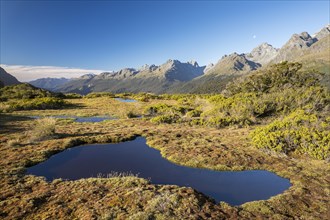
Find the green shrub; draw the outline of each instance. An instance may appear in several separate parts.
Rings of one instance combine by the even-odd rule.
[[[108,92],[93,92],[88,94],[84,97],[86,98],[90,98],[105,97],[109,97],[113,98],[117,97],[112,93]]]
[[[204,119],[200,122],[204,125],[218,128],[222,128],[228,126],[236,125],[243,126],[248,126],[253,124],[254,123],[250,118],[242,117],[233,117],[227,116],[220,117],[222,116],[215,116],[217,117],[212,117],[208,119]]]
[[[32,99],[37,98],[52,97],[56,97],[60,98],[64,95],[60,93],[53,93],[49,91],[43,89],[37,88],[27,83],[23,83],[21,84],[9,86],[6,86],[0,89],[0,98],[3,102],[4,101],[12,99]]]
[[[208,101],[212,104],[212,108],[202,113],[201,116],[205,119],[213,117],[218,117],[249,118],[250,121],[255,121],[256,118],[262,118],[270,116],[284,115],[294,111],[297,109],[303,109],[309,112],[323,111],[329,107],[330,103],[330,94],[326,89],[318,86],[313,86],[306,88],[289,88],[269,93],[238,93],[229,97],[225,97],[222,95],[209,96]]]
[[[20,110],[24,110],[43,109],[57,109],[62,108],[67,104],[63,99],[51,97],[46,97],[42,98],[28,99],[16,100],[12,100],[7,103],[9,106],[9,110],[11,111]]]
[[[330,155],[330,131],[329,118],[323,120],[319,118],[314,114],[308,113],[303,110],[297,110],[286,117],[282,120],[277,120],[266,126],[255,129],[251,134],[251,137],[253,145],[258,148],[264,148],[288,154],[292,153],[299,154],[306,154],[316,159],[327,159]]]
[[[63,98],[70,99],[77,99],[82,98],[82,95],[75,93],[68,93],[64,94],[65,97]]]
[[[126,115],[127,118],[136,118],[140,116],[131,111],[129,111]]]
[[[190,117],[188,118],[195,117],[200,117],[200,116],[202,113],[202,111],[198,109],[193,109],[195,110],[191,110],[186,113],[186,117]]]
[[[289,88],[307,87],[320,85],[320,81],[322,74],[318,72],[305,72],[299,71],[303,65],[300,63],[295,63],[283,62],[278,64],[273,65],[266,70],[259,71],[249,76],[244,78],[240,78],[228,84],[224,93],[228,95],[233,95],[239,93],[253,92],[257,93],[260,92],[265,93],[282,90],[282,89]]]
[[[132,95],[133,99],[138,100],[136,101],[147,102],[150,100],[158,99],[160,98],[156,95],[151,93],[137,93],[139,94],[134,94]]]
[[[144,113],[148,115],[157,115],[157,114],[169,112],[172,107],[172,106],[165,104],[159,103],[161,104],[159,104],[148,106],[144,109]]]

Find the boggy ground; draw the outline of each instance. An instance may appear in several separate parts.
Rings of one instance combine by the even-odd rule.
[[[328,163],[304,158],[293,158],[258,150],[249,146],[247,136],[251,129],[244,128],[234,128],[218,129],[194,127],[183,125],[157,125],[142,119],[124,119],[108,121],[97,123],[78,123],[67,120],[57,119],[55,131],[57,135],[48,140],[37,142],[31,142],[29,136],[36,123],[35,120],[22,116],[27,115],[73,114],[79,112],[89,115],[91,112],[114,115],[113,107],[98,109],[91,104],[87,105],[85,100],[85,108],[74,110],[69,110],[18,112],[21,116],[10,114],[0,115],[0,174],[1,178],[0,209],[0,216],[4,219],[151,219],[260,219],[268,218],[275,219],[326,219],[330,214],[329,208],[330,200],[330,169]],[[283,177],[290,179],[292,186],[283,193],[264,201],[249,202],[238,207],[232,207],[225,203],[216,204],[213,200],[190,188],[165,185],[154,185],[146,180],[134,176],[103,178],[92,178],[75,181],[68,181],[57,179],[48,183],[44,178],[24,175],[25,168],[45,160],[52,155],[65,149],[86,143],[94,143],[117,142],[132,139],[138,135],[145,136],[150,146],[160,150],[162,155],[170,161],[183,165],[221,170],[265,169],[272,171]],[[96,104],[98,99],[90,103]]]

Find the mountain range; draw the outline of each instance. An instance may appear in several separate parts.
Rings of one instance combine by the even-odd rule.
[[[112,92],[117,93],[128,92],[132,92],[173,93],[210,93],[222,91],[227,83],[236,78],[275,63],[283,61],[295,61],[303,63],[305,69],[312,69],[327,73],[328,79],[330,74],[330,25],[328,25],[312,36],[306,32],[299,34],[293,34],[289,40],[280,48],[275,48],[271,45],[267,43],[263,43],[248,53],[239,54],[235,53],[223,56],[216,64],[210,64],[206,66],[199,66],[196,61],[182,62],[170,59],[163,64],[158,66],[154,65],[145,65],[138,69],[132,68],[125,68],[115,72],[105,72],[98,75],[92,74],[87,74],[78,78],[68,79],[63,78],[59,79],[49,78],[45,78],[32,81],[30,83],[35,86],[59,92],[73,92],[82,94],[86,94],[92,92]]]
[[[32,86],[38,87],[44,89],[46,89],[51,91],[56,90],[57,87],[62,85],[70,81],[71,81],[71,79],[63,78],[51,78],[47,77],[49,78],[42,78],[35,80],[29,82],[29,84],[34,85]]]

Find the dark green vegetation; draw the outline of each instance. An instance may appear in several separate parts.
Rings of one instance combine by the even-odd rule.
[[[330,159],[330,117],[323,119],[315,114],[307,113],[303,110],[297,110],[284,118],[275,121],[266,126],[258,128],[251,133],[252,141],[255,146],[259,148],[265,148],[288,154],[293,153],[302,155],[306,154],[316,159]]]
[[[29,84],[24,83],[16,85],[8,86],[0,89],[0,98],[1,102],[0,107],[0,112],[11,112],[17,110],[22,110],[43,109],[56,109],[65,107],[66,102],[62,99],[63,95],[50,92],[49,91],[37,88]]]
[[[191,95],[187,94],[175,95],[156,95],[148,93],[132,94],[92,93],[84,97],[68,93],[64,100],[55,94],[33,88],[25,95],[23,91],[29,91],[27,85],[20,95],[18,87],[4,87],[0,91],[13,91],[0,93],[3,100],[1,106],[7,105],[12,101],[20,101],[19,97],[34,97],[22,99],[35,100],[46,98],[55,98],[69,103],[76,108],[50,109],[22,111],[13,108],[14,113],[0,113],[0,167],[1,187],[0,217],[6,219],[18,219],[45,218],[68,219],[82,218],[93,219],[229,219],[326,219],[329,214],[329,174],[329,92],[323,83],[324,76],[316,71],[305,71],[301,64],[284,62],[235,80],[220,94]],[[54,154],[68,148],[87,143],[100,143],[126,141],[137,135],[145,136],[149,145],[160,150],[162,156],[175,163],[188,166],[220,170],[266,169],[291,180],[292,187],[283,193],[267,200],[247,203],[239,207],[232,207],[224,203],[216,204],[210,199],[190,188],[173,186],[152,185],[149,181],[133,176],[102,178],[92,178],[75,181],[66,181],[59,179],[48,183],[42,177],[24,176],[24,168],[45,160]],[[47,116],[52,115],[106,115],[118,117],[118,120],[84,124],[65,119],[37,120],[26,117],[31,115]],[[133,103],[124,103],[114,100],[114,97],[131,98],[140,101]],[[143,118],[130,118],[131,115],[143,115]]]

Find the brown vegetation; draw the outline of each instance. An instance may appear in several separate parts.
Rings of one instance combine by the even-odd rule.
[[[301,158],[294,159],[281,154],[259,150],[250,146],[247,141],[248,135],[252,128],[234,128],[216,129],[190,126],[182,124],[165,124],[157,125],[142,119],[125,119],[109,121],[98,123],[78,123],[68,120],[56,119],[56,139],[30,143],[28,132],[36,126],[34,119],[7,114],[0,116],[1,129],[0,144],[1,154],[0,159],[1,191],[0,216],[5,219],[35,218],[80,219],[146,219],[150,218],[165,219],[183,219],[188,217],[192,219],[238,219],[265,218],[284,219],[303,218],[324,219],[329,213],[329,165],[324,161],[319,161]],[[121,177],[83,179],[78,181],[66,181],[59,179],[47,183],[43,177],[24,176],[24,168],[45,160],[53,154],[61,151],[67,148],[86,143],[118,142],[133,139],[136,135],[142,135],[146,137],[149,145],[160,150],[163,156],[173,162],[184,165],[222,170],[267,169],[289,179],[293,186],[282,194],[265,201],[259,201],[247,203],[239,207],[232,207],[224,203],[216,204],[210,199],[190,188],[174,186],[153,185],[146,180],[131,176]],[[116,113],[115,108],[109,103],[116,105],[122,104],[110,102],[101,107],[96,105],[100,98],[95,98],[88,101],[76,99],[71,101],[77,103],[85,103],[85,108],[73,110],[48,110],[32,111],[36,115],[48,115],[55,113],[59,115],[63,112],[70,115],[77,113],[92,114],[98,112],[102,114],[106,112],[112,115]],[[20,140],[19,146],[13,146],[9,143],[14,140]],[[31,115],[29,111],[17,113]],[[130,103],[123,103],[127,105],[137,105]],[[133,109],[138,112],[139,108]]]

